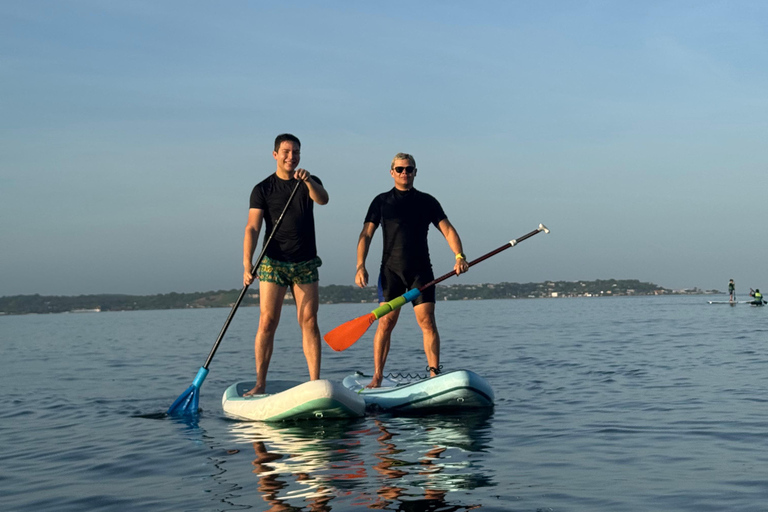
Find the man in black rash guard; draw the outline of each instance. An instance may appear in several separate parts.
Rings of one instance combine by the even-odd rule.
[[[378,285],[379,302],[383,304],[400,296],[410,289],[419,288],[434,279],[429,255],[427,234],[430,224],[436,226],[446,239],[456,258],[454,270],[459,274],[467,271],[469,267],[465,258],[460,237],[435,198],[414,188],[413,184],[417,171],[414,156],[399,152],[392,161],[390,173],[394,180],[394,188],[377,196],[370,205],[357,246],[357,266],[355,281],[360,288],[367,286],[368,278],[365,262],[373,235],[378,226],[382,225],[383,241],[383,252]],[[415,315],[423,334],[424,348],[431,377],[439,374],[439,361],[440,341],[435,319],[435,290],[433,285],[413,301]],[[383,377],[383,372],[390,346],[391,334],[401,313],[399,308],[379,319],[374,341],[374,376],[368,388],[380,387]]]
[[[291,288],[296,303],[298,320],[302,333],[302,343],[311,381],[319,379],[321,354],[320,334],[317,319],[319,299],[318,268],[322,263],[317,254],[313,210],[314,203],[325,205],[329,198],[319,178],[298,167],[300,159],[300,140],[291,134],[281,134],[275,140],[273,156],[277,163],[276,172],[256,185],[251,193],[249,215],[243,243],[244,286],[249,286],[257,276],[259,280],[260,312],[258,330],[255,338],[256,386],[244,395],[264,394],[265,390],[267,373],[273,349],[274,337],[279,321],[284,298],[288,288]],[[251,274],[253,257],[263,219],[265,226],[265,241],[270,235],[296,184],[296,180],[302,181],[275,234],[255,275]]]

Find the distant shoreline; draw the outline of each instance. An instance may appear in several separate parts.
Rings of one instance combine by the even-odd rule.
[[[148,295],[100,294],[90,295],[62,296],[23,295],[0,297],[0,315],[46,314],[53,313],[87,313],[91,312],[211,308],[232,307],[242,290],[233,289],[217,291]],[[667,289],[655,284],[631,280],[608,279],[589,281],[545,281],[541,283],[500,283],[441,285],[436,286],[437,301],[455,300],[592,297],[602,297],[689,294],[703,295],[723,293],[717,290],[703,290],[696,288],[677,290]],[[370,287],[362,289],[352,285],[320,285],[320,303],[325,304],[348,303],[378,303],[376,289]],[[259,305],[258,288],[248,291],[241,305],[246,307]],[[289,289],[286,298],[287,303],[294,302]]]

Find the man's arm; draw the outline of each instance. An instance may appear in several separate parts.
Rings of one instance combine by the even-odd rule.
[[[355,278],[355,282],[359,287],[364,288],[368,282],[368,273],[365,267],[365,263],[373,235],[377,227],[377,225],[371,222],[365,222],[359,237],[357,248],[357,264]]]
[[[324,205],[328,203],[329,197],[328,193],[320,183],[311,176],[309,172],[304,169],[296,169],[295,176],[296,179],[301,179],[308,187],[310,198],[316,203],[320,205]]]
[[[244,268],[243,283],[245,287],[253,283],[254,277],[251,273],[253,265],[252,259],[258,242],[258,238],[263,216],[263,210],[254,208],[250,208],[249,211],[248,221],[245,230],[243,246],[243,264]]]
[[[455,255],[463,255],[463,246],[458,233],[447,218],[441,221],[437,226],[447,241],[449,246]],[[454,268],[457,275],[467,271],[469,268],[467,261],[464,257],[457,257]]]

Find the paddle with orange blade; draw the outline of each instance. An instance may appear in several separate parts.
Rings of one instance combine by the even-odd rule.
[[[335,328],[325,335],[324,339],[331,348],[336,351],[343,351],[358,341],[371,325],[378,319],[412,301],[421,295],[422,291],[456,275],[455,269],[417,289],[415,288],[375,309],[370,313],[347,322]],[[538,228],[468,263],[470,267],[487,259],[543,231],[548,234],[550,230],[541,223]]]

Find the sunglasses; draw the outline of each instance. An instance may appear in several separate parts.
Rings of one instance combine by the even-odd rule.
[[[415,172],[416,168],[413,166],[401,167],[403,166],[398,166],[393,169],[396,173],[400,174],[405,171],[407,174],[411,174]]]

